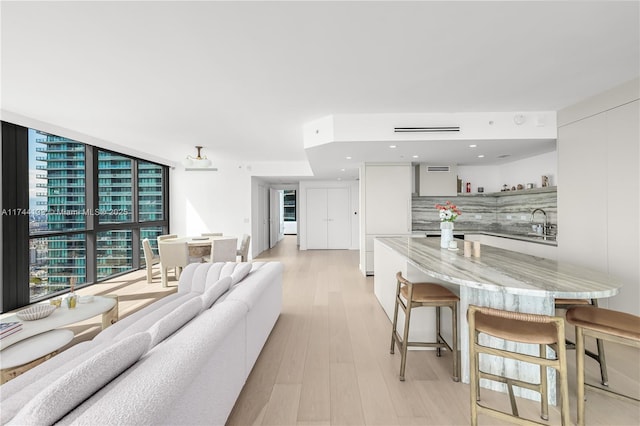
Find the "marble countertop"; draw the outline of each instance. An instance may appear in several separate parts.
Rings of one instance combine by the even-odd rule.
[[[464,257],[462,248],[456,251],[440,248],[440,240],[435,238],[379,237],[375,239],[406,258],[409,263],[425,273],[438,279],[458,285],[480,289],[522,295],[561,298],[601,298],[616,295],[623,282],[606,274],[575,265],[484,245],[482,245],[480,258]]]

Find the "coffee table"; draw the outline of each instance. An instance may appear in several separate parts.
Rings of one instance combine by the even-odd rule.
[[[0,322],[20,321],[23,329],[0,340],[0,383],[3,383],[42,363],[56,354],[58,350],[66,345],[73,339],[74,335],[71,330],[58,328],[88,319],[102,314],[102,329],[106,328],[118,319],[118,303],[117,296],[94,296],[92,301],[87,303],[78,303],[75,309],[70,309],[62,306],[46,318],[30,321],[22,321],[13,313],[2,316]]]
[[[92,302],[86,303],[78,303],[76,309],[69,309],[63,305],[47,317],[38,320],[28,321],[23,321],[18,318],[15,313],[3,316],[0,322],[7,322],[18,321],[22,322],[22,330],[0,340],[0,351],[12,345],[30,337],[55,329],[85,320],[101,314],[103,315],[103,329],[110,324],[105,324],[104,317],[112,314],[112,310],[117,307],[117,298],[108,296],[94,296]]]

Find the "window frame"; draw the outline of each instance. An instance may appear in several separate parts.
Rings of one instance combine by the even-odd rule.
[[[169,167],[151,160],[136,157],[109,149],[94,146],[77,139],[72,140],[85,146],[85,210],[92,212],[99,207],[98,186],[98,152],[103,151],[132,160],[132,221],[120,223],[99,223],[98,215],[86,215],[85,229],[47,231],[30,234],[29,227],[29,215],[24,213],[29,211],[29,159],[28,128],[8,122],[2,121],[2,242],[3,246],[2,257],[2,312],[14,309],[67,292],[68,290],[59,291],[31,300],[29,286],[29,243],[31,239],[77,234],[84,234],[86,259],[86,272],[85,283],[77,287],[86,287],[140,269],[143,263],[140,254],[141,241],[140,234],[141,228],[158,227],[162,228],[164,233],[169,233]],[[131,243],[132,267],[125,271],[97,279],[97,233],[116,230],[130,230],[132,237]],[[159,165],[162,171],[162,220],[139,221],[138,161]],[[24,214],[3,214],[7,211]]]

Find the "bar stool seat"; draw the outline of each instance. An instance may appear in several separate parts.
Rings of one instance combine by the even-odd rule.
[[[404,381],[408,346],[431,347],[436,347],[436,356],[441,356],[441,348],[445,348],[451,351],[453,360],[453,370],[452,377],[455,382],[459,381],[460,375],[460,367],[458,357],[457,305],[459,301],[459,297],[444,287],[434,283],[414,283],[406,280],[399,271],[396,275],[397,283],[390,353],[393,354],[396,344],[401,352],[400,380]],[[412,342],[408,340],[411,312],[416,307],[436,307],[436,342]],[[450,346],[441,335],[440,312],[440,307],[450,307],[452,314],[452,341]],[[405,317],[404,329],[402,338],[397,332],[397,322],[399,308],[403,310]]]
[[[548,421],[548,389],[546,368],[551,367],[558,371],[559,379],[562,425],[570,424],[566,356],[566,348],[564,344],[564,318],[550,316],[506,311],[492,308],[470,305],[467,314],[469,324],[470,376],[471,402],[471,425],[477,425],[479,412],[496,418],[520,424],[545,424],[520,417],[513,391],[513,385],[541,393],[541,418]],[[533,383],[485,372],[480,370],[480,353],[540,365],[540,383]],[[511,404],[511,414],[480,404],[480,379],[486,379],[506,384]],[[539,345],[539,356],[525,354],[487,346],[480,343],[479,338],[480,333],[508,341]],[[546,358],[546,346],[551,346],[557,353],[556,359]]]
[[[568,322],[576,327],[576,357],[577,379],[577,402],[578,410],[577,419],[579,425],[585,425],[585,386],[594,387],[584,382],[584,359],[585,353],[584,336],[589,336],[630,346],[640,348],[640,317],[627,313],[591,306],[571,307],[567,312],[566,317]],[[601,389],[604,391],[633,400],[638,401],[638,399],[609,390]]]
[[[599,363],[601,378],[601,384],[608,387],[608,374],[606,364],[604,345],[602,339],[597,338],[596,340],[597,354],[587,349],[585,350],[585,354]],[[597,299],[566,299],[558,298],[554,300],[556,309],[568,310],[572,307],[579,306],[587,306],[592,305],[598,308],[598,303]],[[567,349],[575,349],[575,343],[567,339],[566,341]]]

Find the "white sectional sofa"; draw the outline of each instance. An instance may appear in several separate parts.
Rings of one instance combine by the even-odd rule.
[[[177,292],[160,300],[125,318],[100,333],[91,341],[80,343],[0,387],[0,424],[31,425],[66,424],[89,425],[180,425],[224,425],[251,370],[282,309],[282,264],[278,262],[228,263],[189,264],[181,275]]]

